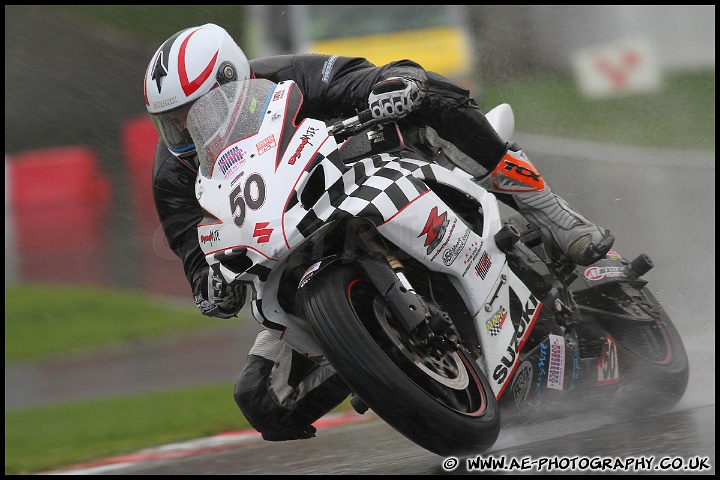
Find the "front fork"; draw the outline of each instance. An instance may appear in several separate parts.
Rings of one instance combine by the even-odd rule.
[[[416,292],[406,274],[404,264],[390,250],[379,236],[373,233],[370,229],[360,227],[357,232],[369,254],[358,259],[359,264],[369,279],[381,294],[405,331],[418,341],[420,345],[436,347],[446,346],[449,341],[453,346],[457,345],[458,339],[452,328],[453,324],[449,315],[434,304],[427,302]]]

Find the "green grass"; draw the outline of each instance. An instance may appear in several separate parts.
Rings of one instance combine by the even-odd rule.
[[[5,362],[10,363],[60,354],[75,353],[96,349],[109,343],[156,336],[217,326],[219,321],[204,316],[189,302],[179,306],[131,291],[94,287],[80,287],[65,285],[33,284],[12,284],[5,287]]]
[[[248,428],[248,424],[233,401],[233,384],[224,384],[159,392],[135,396],[127,396],[5,412],[5,474],[12,474],[38,472],[97,459],[132,453],[144,448],[212,435],[227,431]]]

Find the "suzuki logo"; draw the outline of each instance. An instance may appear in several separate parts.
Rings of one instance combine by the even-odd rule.
[[[271,234],[274,230],[271,228],[266,228],[269,224],[269,222],[260,222],[255,225],[253,237],[258,237],[257,243],[266,243],[269,241]]]
[[[447,218],[447,212],[445,212],[441,215],[438,215],[438,207],[433,207],[430,213],[425,226],[418,238],[424,235],[427,235],[424,244],[427,248],[427,254],[429,255],[437,246],[442,240],[446,232],[449,221]]]

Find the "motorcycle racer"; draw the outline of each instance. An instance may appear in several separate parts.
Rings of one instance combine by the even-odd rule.
[[[171,249],[181,259],[198,308],[207,316],[226,319],[235,316],[244,305],[247,291],[244,285],[228,285],[208,267],[198,241],[197,226],[204,216],[193,190],[198,168],[195,147],[184,123],[187,112],[196,100],[220,84],[250,78],[264,78],[276,83],[292,79],[304,95],[300,116],[328,120],[351,116],[370,107],[373,117],[396,120],[413,148],[440,163],[458,165],[473,175],[476,181],[520,212],[542,232],[549,249],[581,265],[590,265],[606,255],[615,239],[611,233],[591,223],[554,193],[518,145],[502,141],[467,90],[409,60],[398,60],[378,67],[363,58],[312,54],[285,55],[248,60],[242,50],[224,29],[211,23],[179,31],[160,46],[149,63],[144,80],[145,106],[160,136],[154,159],[152,185],[157,213]],[[264,439],[274,441],[314,437],[313,423],[344,400],[351,392],[330,367],[322,367],[300,355],[267,331],[260,332],[235,386],[235,400],[243,414]]]

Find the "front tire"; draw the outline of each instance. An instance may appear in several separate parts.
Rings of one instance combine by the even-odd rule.
[[[411,441],[439,456],[474,455],[491,448],[500,432],[500,415],[496,399],[484,374],[463,347],[441,352],[419,345],[408,338],[373,285],[352,265],[344,264],[319,272],[301,292],[300,303],[327,358],[354,393],[382,419]]]

